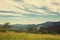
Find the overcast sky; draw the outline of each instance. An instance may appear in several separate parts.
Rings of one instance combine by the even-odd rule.
[[[60,21],[60,0],[0,0],[0,25],[1,23],[10,22],[12,24],[37,24],[42,23],[48,21]]]

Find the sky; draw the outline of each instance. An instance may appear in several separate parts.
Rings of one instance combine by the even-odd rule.
[[[10,22],[12,24],[38,24],[43,23],[49,21],[60,21],[60,0],[0,0],[0,24],[2,24],[6,22]]]

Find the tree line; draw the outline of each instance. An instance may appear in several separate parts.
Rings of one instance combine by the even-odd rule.
[[[0,32],[16,32],[17,33],[25,32],[25,33],[36,33],[37,35],[38,33],[41,34],[42,33],[42,34],[60,34],[60,22],[58,22],[56,23],[56,22],[51,23],[54,24],[52,26],[47,26],[44,24],[43,25],[42,24],[37,24],[36,26],[35,24],[29,24],[29,25],[27,25],[24,27],[20,29],[20,28],[19,29],[18,28],[12,28],[13,26],[11,26],[9,22],[7,22],[2,25],[0,25]],[[47,23],[50,24],[50,23]],[[41,26],[42,25],[42,26]]]

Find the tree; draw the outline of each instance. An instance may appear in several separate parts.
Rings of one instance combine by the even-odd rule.
[[[7,22],[5,23],[4,23],[3,27],[3,31],[7,32],[8,31],[10,30],[10,24],[11,23]]]

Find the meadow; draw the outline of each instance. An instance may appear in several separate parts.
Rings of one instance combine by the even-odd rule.
[[[36,34],[24,33],[20,33],[8,32],[6,33],[2,32],[4,33],[0,32],[0,40],[60,40],[60,35],[56,34],[57,35],[49,34]]]

